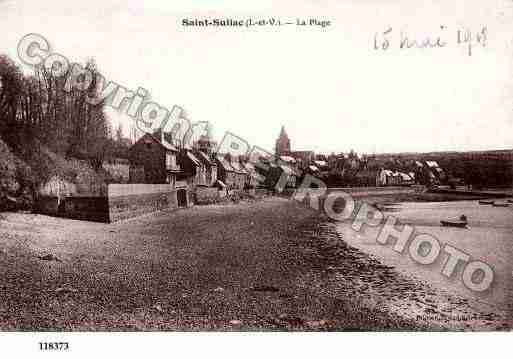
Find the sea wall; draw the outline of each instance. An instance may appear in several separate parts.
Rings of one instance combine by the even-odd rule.
[[[107,222],[114,222],[125,219],[139,216],[157,211],[190,207],[193,203],[192,193],[186,188],[173,188],[168,184],[112,184],[107,186],[107,196],[68,196],[64,197],[50,196],[40,196],[37,201],[37,212],[44,214],[74,219]]]
[[[117,221],[163,210],[175,209],[192,206],[191,193],[187,188],[181,188],[177,189],[173,188],[168,184],[114,184],[108,186],[109,217],[111,222]]]
[[[195,203],[201,205],[216,203],[220,201],[221,197],[218,189],[213,187],[197,187],[195,192],[194,195],[195,199]]]
[[[103,196],[69,196],[60,198],[56,196],[40,196],[36,202],[36,211],[39,213],[73,219],[94,221],[105,222],[109,222],[109,207],[107,197]]]

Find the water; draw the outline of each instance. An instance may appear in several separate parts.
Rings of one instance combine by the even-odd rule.
[[[512,268],[513,254],[513,207],[503,208],[486,205],[479,205],[477,201],[456,201],[458,202],[400,203],[387,206],[390,211],[382,212],[386,215],[394,215],[400,223],[412,225],[417,233],[427,233],[433,235],[440,241],[442,248],[448,244],[470,255],[472,260],[482,260],[493,268],[495,274],[493,283],[489,290],[479,293],[472,291],[465,286],[461,278],[464,267],[459,265],[452,277],[448,278],[440,273],[448,256],[442,249],[440,256],[432,265],[422,265],[417,263],[409,256],[407,244],[404,253],[398,253],[392,249],[395,240],[391,240],[385,245],[378,243],[376,239],[380,228],[364,226],[363,231],[356,232],[347,222],[337,224],[337,229],[347,243],[371,255],[384,264],[395,267],[395,269],[406,275],[426,282],[437,289],[469,299],[477,310],[510,313],[513,302]],[[468,217],[469,229],[446,227],[440,227],[440,220],[451,219],[458,219],[463,213]]]

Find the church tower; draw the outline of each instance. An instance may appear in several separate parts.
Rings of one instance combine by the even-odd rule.
[[[284,126],[282,126],[280,134],[278,139],[277,139],[275,148],[276,156],[289,155],[291,151],[290,139],[285,131],[285,130]]]

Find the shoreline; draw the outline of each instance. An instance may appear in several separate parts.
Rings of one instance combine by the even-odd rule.
[[[471,301],[466,298],[435,288],[428,283],[412,275],[406,275],[398,271],[395,267],[384,264],[373,256],[362,251],[344,241],[343,236],[335,229],[335,225],[331,220],[320,225],[324,232],[321,236],[332,242],[332,257],[341,259],[333,264],[331,284],[342,292],[358,296],[360,303],[392,313],[405,319],[417,321],[424,329],[420,330],[437,331],[443,330],[474,331],[511,330],[512,326],[511,318],[490,312],[485,312],[475,309]],[[339,262],[351,258],[350,264]]]
[[[422,310],[419,315],[433,315],[433,297],[447,298],[420,281],[408,278],[364,253],[347,244],[334,229],[334,224],[316,212],[296,202],[276,197],[272,197],[253,202],[223,205],[198,206],[183,211],[161,212],[151,216],[110,225],[28,214],[6,214],[0,227],[0,274],[4,279],[4,287],[0,294],[0,327],[5,331],[57,330],[76,331],[310,331],[380,331],[492,330],[492,327],[447,327],[434,320],[423,321],[400,312],[401,304],[408,302]],[[479,320],[496,319],[486,313],[479,313]],[[55,256],[59,260],[41,260],[46,253]],[[452,298],[454,305],[467,308],[467,304]],[[401,299],[399,290],[408,295]],[[443,313],[445,319],[452,313]]]

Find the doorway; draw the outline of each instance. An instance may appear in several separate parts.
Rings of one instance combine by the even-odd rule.
[[[177,191],[177,195],[178,207],[182,208],[187,207],[187,193],[186,189],[180,189]]]

